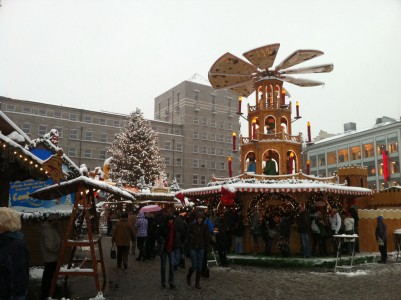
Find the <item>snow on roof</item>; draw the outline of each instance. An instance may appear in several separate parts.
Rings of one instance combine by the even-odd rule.
[[[193,196],[211,194],[220,193],[222,187],[233,189],[240,192],[267,192],[272,193],[285,192],[289,193],[304,192],[327,192],[340,194],[363,195],[372,195],[372,190],[365,188],[348,186],[309,180],[290,180],[271,181],[267,182],[266,181],[254,182],[245,182],[244,180],[233,183],[223,184],[213,186],[198,188],[194,188],[181,191],[185,196]]]
[[[83,186],[86,188],[91,188],[97,190],[102,190],[102,191],[116,195],[126,199],[134,201],[136,198],[129,193],[117,187],[111,185],[106,182],[92,179],[84,176],[81,176],[74,179],[50,186],[39,189],[30,195],[31,196],[38,199],[49,200],[55,199],[63,195],[67,195],[73,193],[77,191],[79,187]]]
[[[0,132],[0,142],[1,140],[6,144],[7,144],[13,148],[14,148],[23,155],[29,158],[37,163],[41,165],[43,164],[43,161],[39,158],[33,154],[29,151],[24,148],[19,144],[8,137],[4,135]]]
[[[211,86],[211,85],[208,80],[204,78],[204,77],[197,73],[195,73],[192,77],[187,80],[188,81],[204,85]]]
[[[6,126],[9,128],[11,128],[22,136],[27,143],[30,143],[31,141],[29,137],[10,119],[0,110],[0,121],[3,121],[1,122],[0,122],[2,126]],[[9,134],[8,132],[4,132],[5,134]],[[1,132],[1,127],[0,130]]]

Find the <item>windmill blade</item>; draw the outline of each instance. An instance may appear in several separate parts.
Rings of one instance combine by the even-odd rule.
[[[235,86],[246,82],[252,80],[252,79],[251,75],[240,75],[230,74],[214,73],[210,73],[209,71],[208,77],[209,81],[213,87],[217,89],[226,88],[230,88],[231,86]]]
[[[209,71],[209,73],[235,74],[242,75],[250,75],[256,72],[258,68],[251,64],[232,54],[227,52],[227,53],[221,56],[212,66]]]
[[[277,53],[281,44],[277,43],[273,44],[264,46],[248,51],[243,54],[249,61],[260,69],[264,70],[265,69],[271,68],[275,60]]]
[[[301,63],[324,54],[324,52],[316,50],[297,50],[290,55],[285,59],[278,65],[277,65],[275,69],[277,70],[286,69],[290,67]]]
[[[297,85],[302,87],[317,86],[322,85],[325,83],[323,82],[317,81],[308,79],[291,77],[289,76],[280,76],[279,79],[283,80],[283,81]]]
[[[330,72],[333,70],[334,66],[333,64],[327,64],[323,65],[313,66],[308,67],[293,69],[289,69],[280,71],[280,74],[297,74],[316,73],[323,73]]]
[[[238,95],[246,98],[247,97],[254,92],[255,88],[254,84],[254,80],[240,84],[242,85],[231,87],[230,90],[231,90]]]

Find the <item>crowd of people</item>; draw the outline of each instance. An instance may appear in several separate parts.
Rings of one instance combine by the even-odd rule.
[[[117,267],[127,269],[129,253],[135,256],[137,261],[152,260],[160,256],[160,281],[163,288],[175,289],[174,272],[180,268],[185,269],[186,257],[191,261],[186,278],[186,283],[192,286],[192,277],[195,272],[195,288],[200,289],[200,277],[209,277],[208,256],[211,250],[218,252],[220,266],[228,266],[227,253],[244,254],[243,237],[245,229],[243,216],[234,208],[219,212],[215,211],[211,216],[205,209],[195,209],[190,212],[181,213],[167,209],[150,213],[122,212],[111,233],[112,244],[117,248]],[[327,241],[331,240],[333,247],[333,255],[336,255],[337,241],[333,236],[339,234],[358,234],[358,214],[355,207],[351,206],[340,214],[335,207],[328,212],[318,207],[300,208],[296,217],[289,213],[275,215],[267,210],[263,211],[255,210],[251,216],[250,223],[254,254],[258,254],[259,244],[264,242],[264,255],[272,255],[273,241],[278,240],[283,255],[290,255],[289,242],[292,227],[295,223],[299,236],[301,249],[292,249],[303,257],[332,255],[327,250]],[[21,230],[21,219],[20,214],[9,208],[0,207],[0,291],[1,299],[27,299],[30,256],[24,241],[24,236]],[[61,246],[61,240],[57,230],[57,217],[48,217],[42,224],[41,248],[45,268],[42,279],[42,294],[44,300],[48,297]],[[387,231],[383,216],[378,216],[375,235],[381,255],[380,263],[387,263]],[[350,239],[340,251],[344,254],[350,254],[354,251],[359,252],[358,239]],[[167,265],[168,273],[166,277]]]

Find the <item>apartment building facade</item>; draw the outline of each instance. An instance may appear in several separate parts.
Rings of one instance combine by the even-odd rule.
[[[344,133],[317,141],[307,146],[304,152],[310,163],[310,173],[315,176],[324,177],[332,176],[337,171],[339,167],[348,166],[359,165],[367,167],[368,175],[367,182],[369,189],[380,190],[387,187],[401,185],[400,162],[401,153],[399,148],[399,144],[401,139],[401,121],[390,118],[383,117],[376,120],[376,124],[369,128],[361,130],[356,130],[356,123],[348,123],[344,125]]]
[[[239,131],[239,116],[235,114],[234,107],[228,115],[228,96],[234,103],[236,98],[233,94],[223,91],[214,94],[214,105],[215,113],[212,112],[212,102],[205,101],[215,92],[212,87],[194,82],[184,81],[155,99],[155,120],[149,120],[154,131],[158,133],[160,152],[166,163],[166,174],[170,183],[176,178],[181,188],[188,188],[206,185],[210,180],[211,176],[228,177],[227,155],[231,154],[232,145],[231,136],[233,130]],[[58,130],[60,135],[59,145],[70,159],[77,165],[86,164],[89,169],[93,169],[98,166],[102,167],[109,154],[107,150],[113,141],[116,134],[121,130],[130,110],[136,109],[130,107],[126,115],[109,112],[100,112],[23,100],[0,97],[0,109],[32,139],[42,136],[54,128]],[[233,170],[239,169],[239,161],[233,157]],[[196,101],[194,92],[191,96],[189,90],[195,90],[199,91]],[[179,108],[172,106],[174,101],[179,104]],[[203,111],[194,110],[197,104]],[[170,99],[166,95],[176,95]],[[207,119],[205,128],[204,118]]]

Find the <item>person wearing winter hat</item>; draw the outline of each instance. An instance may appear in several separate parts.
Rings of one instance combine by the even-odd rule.
[[[377,224],[375,232],[376,239],[378,243],[380,254],[381,252],[381,260],[377,262],[382,263],[386,263],[387,259],[387,229],[385,224],[384,223],[384,217],[382,216],[378,216],[377,219]]]
[[[24,240],[24,236],[21,230],[21,221],[19,213],[9,208],[4,207],[0,207],[0,266],[5,266],[0,269],[0,282],[3,282],[0,286],[0,299],[27,299],[27,295],[29,279],[29,274],[30,256]]]
[[[205,249],[208,249],[210,237],[207,224],[204,223],[204,217],[205,217],[203,212],[198,212],[196,216],[196,221],[190,224],[189,232],[190,240],[189,244],[191,261],[192,265],[189,269],[186,278],[187,284],[191,286],[191,279],[192,275],[196,270],[196,275],[195,288],[200,289],[200,280],[202,269],[202,263]]]

